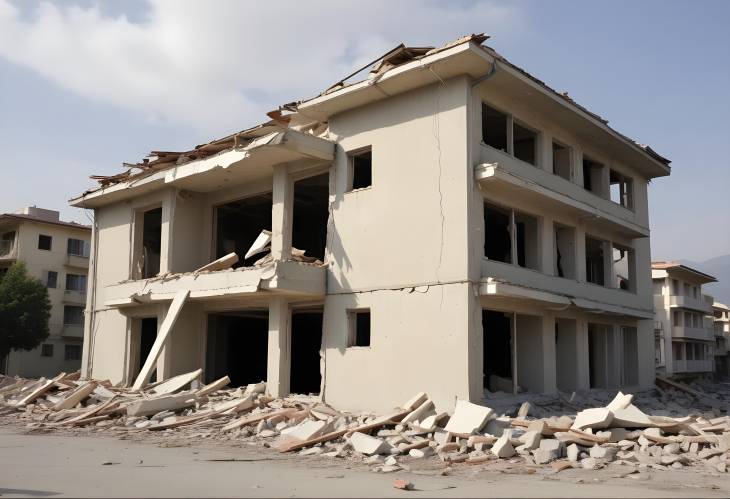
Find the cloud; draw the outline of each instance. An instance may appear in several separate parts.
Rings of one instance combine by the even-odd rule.
[[[417,2],[413,0],[353,2],[338,0],[245,2],[236,0],[205,2],[194,0],[149,0],[143,16],[105,13],[98,5],[59,5],[43,2],[28,16],[7,0],[0,0],[0,57],[37,72],[55,84],[82,97],[140,113],[147,120],[190,126],[205,133],[220,133],[262,122],[264,113],[282,103],[311,96],[401,42],[412,45],[438,45],[467,33],[485,31],[492,35],[507,36],[520,27],[518,7],[493,0],[462,2]]]

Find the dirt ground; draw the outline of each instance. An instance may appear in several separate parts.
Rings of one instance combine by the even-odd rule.
[[[610,465],[601,470],[568,469],[556,474],[546,467],[532,469],[499,461],[477,465],[460,464],[449,467],[435,460],[423,460],[423,466],[411,465],[411,472],[372,473],[367,465],[343,459],[280,453],[268,448],[230,442],[220,443],[188,438],[154,438],[116,439],[105,436],[31,430],[5,422],[0,431],[0,494],[4,497],[50,497],[54,496],[101,497],[314,497],[666,497],[727,497],[730,493],[730,475],[711,475],[689,471],[665,471]],[[415,490],[405,491],[392,488],[396,478],[406,479],[414,485]]]

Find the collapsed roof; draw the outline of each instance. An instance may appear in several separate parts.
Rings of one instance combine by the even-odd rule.
[[[510,62],[492,48],[481,44],[490,37],[482,33],[461,37],[440,47],[408,47],[401,43],[393,49],[329,87],[315,98],[283,104],[279,109],[268,113],[270,120],[256,126],[198,146],[189,151],[153,151],[141,161],[133,164],[125,163],[126,171],[113,175],[93,175],[89,178],[99,181],[100,187],[87,191],[84,195],[115,184],[143,176],[147,174],[208,157],[229,149],[235,149],[246,146],[256,139],[271,133],[291,128],[319,135],[326,133],[326,123],[313,123],[300,113],[300,107],[324,96],[330,95],[366,81],[375,81],[392,71],[412,62],[421,60],[460,45],[473,43],[490,56],[518,72],[567,104],[597,120],[627,143],[640,149],[649,157],[668,168],[671,161],[657,153],[651,147],[639,143],[608,126],[608,120],[590,111],[575,101],[566,93],[560,93],[519,67]],[[352,83],[347,82],[369,68],[368,78]]]

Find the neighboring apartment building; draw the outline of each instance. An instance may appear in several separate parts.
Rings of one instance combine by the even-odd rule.
[[[720,378],[727,378],[730,374],[730,359],[728,359],[730,336],[730,308],[726,305],[722,303],[714,301],[712,307],[712,314],[714,330],[715,343],[715,374]]]
[[[715,338],[712,322],[712,298],[702,294],[702,285],[717,281],[714,277],[676,262],[651,262],[654,293],[655,321],[655,361],[658,373],[670,376],[692,376],[712,373],[714,369],[714,353]]]
[[[447,409],[459,398],[482,402],[486,390],[541,392],[653,384],[653,319],[647,191],[649,179],[669,175],[669,161],[613,130],[601,119],[481,45],[484,36],[471,36],[437,49],[400,47],[383,56],[362,83],[338,83],[319,96],[269,113],[272,121],[182,153],[158,153],[121,175],[100,178],[101,187],[72,200],[72,205],[95,209],[90,295],[85,333],[83,374],[132,384],[140,371],[173,298],[181,289],[190,291],[155,366],[160,379],[202,367],[207,381],[228,373],[236,385],[266,379],[271,394],[318,392],[329,402],[345,408],[389,409],[421,389]],[[243,260],[234,269],[194,274],[196,269],[234,250]],[[263,229],[271,230],[271,255],[242,258]]]
[[[5,374],[29,377],[54,376],[62,371],[71,372],[79,370],[81,362],[86,284],[89,260],[90,227],[71,222],[64,222],[59,219],[59,212],[35,207],[28,207],[16,213],[0,215],[0,273],[4,273],[16,261],[24,262],[30,276],[40,279],[47,287],[52,308],[49,323],[49,336],[38,348],[28,351],[13,351],[4,359],[0,359],[0,367]]]

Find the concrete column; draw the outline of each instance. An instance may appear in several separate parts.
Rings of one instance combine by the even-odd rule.
[[[576,228],[576,249],[575,253],[576,263],[576,279],[580,282],[586,282],[586,261],[585,232],[585,227],[581,225]]]
[[[290,385],[291,347],[290,312],[289,304],[284,297],[275,297],[270,300],[269,307],[269,332],[267,366],[267,390],[273,397],[283,397],[289,393]]]
[[[553,173],[552,160],[552,143],[553,137],[548,133],[544,132],[540,134],[539,141],[540,148],[539,155],[539,160],[538,164],[540,168],[550,173]]]
[[[584,181],[583,176],[583,153],[582,149],[578,147],[574,147],[572,156],[573,160],[573,178],[575,183],[581,186],[583,186]]]
[[[588,325],[587,321],[583,319],[576,320],[576,347],[577,355],[575,360],[576,364],[577,380],[577,388],[580,390],[585,390],[590,388],[589,355],[588,332]]]
[[[653,363],[642,362],[642,359],[653,359],[654,349],[654,320],[641,320],[637,321],[637,340],[638,374],[638,382],[641,387],[650,387],[654,386],[656,371]],[[671,346],[671,341],[669,343],[669,350],[665,350],[666,367],[670,369],[668,357],[672,355]],[[671,332],[665,331],[664,335],[668,335],[671,339]]]
[[[272,201],[273,199],[272,212],[272,233],[271,252],[274,260],[286,260],[290,259],[291,253],[291,246],[293,210],[293,182],[289,177],[286,165],[274,165]]]
[[[162,201],[161,228],[160,268],[160,275],[172,271],[172,263],[174,223],[173,224],[175,210],[176,196],[176,189],[169,189],[164,197]]]
[[[157,378],[157,382],[171,378],[172,356],[172,336],[174,333],[174,328],[168,336],[160,353],[156,364]],[[170,304],[166,305],[160,305],[157,317],[157,323],[158,333],[167,313]],[[163,209],[163,218],[164,216],[164,207]]]
[[[550,216],[545,216],[542,218],[541,229],[541,234],[539,251],[541,262],[541,272],[548,275],[555,275],[555,236],[554,221]]]
[[[541,317],[542,323],[541,335],[542,337],[542,356],[543,392],[550,394],[557,392],[557,378],[555,328],[555,317],[551,314],[546,314]]]

